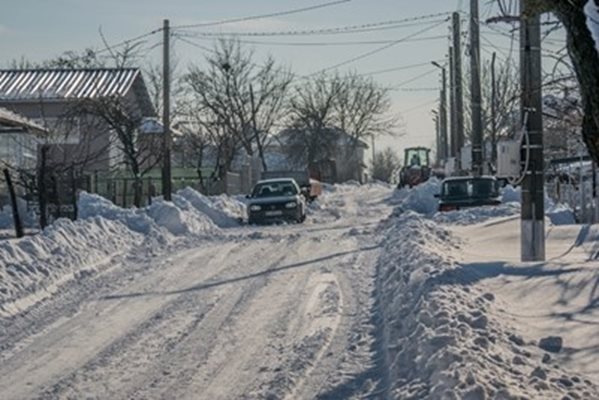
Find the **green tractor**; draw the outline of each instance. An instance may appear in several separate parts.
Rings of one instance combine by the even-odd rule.
[[[398,188],[402,188],[407,186],[411,188],[428,180],[431,176],[430,153],[430,149],[423,147],[414,147],[410,148],[406,148],[404,152],[404,165],[401,169],[399,175],[399,181]]]

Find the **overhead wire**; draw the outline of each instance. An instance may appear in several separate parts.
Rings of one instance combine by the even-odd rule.
[[[421,34],[431,30],[435,28],[448,20],[448,17],[442,21],[434,25],[420,30],[404,37],[370,51],[351,58],[338,63],[333,65],[319,70],[307,76],[311,76],[347,65],[356,61],[358,61],[388,49],[402,42]]]
[[[348,41],[326,42],[288,42],[266,41],[261,41],[240,39],[236,39],[239,43],[246,44],[257,45],[280,46],[303,46],[307,47],[312,46],[316,47],[333,46],[347,46],[362,45],[385,44],[391,43],[395,40]],[[435,35],[437,36],[432,36],[420,38],[413,38],[405,41],[415,42],[418,41],[429,41],[442,39],[446,38],[446,35]],[[197,37],[198,40],[214,41],[214,37]],[[184,35],[179,37],[185,37]]]
[[[218,21],[201,23],[181,25],[172,26],[174,28],[183,29],[204,27],[221,25],[240,22],[284,16],[289,15],[306,12],[351,2],[353,0],[337,0],[311,6],[269,13],[250,16],[227,19]]]
[[[185,36],[206,36],[211,37],[218,36],[292,36],[319,35],[361,33],[384,29],[393,29],[405,27],[418,26],[428,23],[430,24],[445,20],[445,18],[451,13],[447,12],[433,14],[371,23],[354,25],[303,30],[272,31],[260,32],[203,32],[188,32],[182,31]],[[434,19],[425,23],[421,21]],[[440,17],[446,17],[441,19]]]

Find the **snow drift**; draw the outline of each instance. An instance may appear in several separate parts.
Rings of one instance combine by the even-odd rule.
[[[188,188],[174,195],[171,203],[156,198],[150,206],[138,209],[123,209],[104,198],[94,194],[81,193],[78,201],[79,221],[60,219],[39,234],[21,239],[0,242],[0,316],[9,316],[32,305],[59,290],[61,285],[97,270],[97,266],[111,257],[143,245],[159,248],[169,244],[178,237],[201,237],[220,233],[220,226],[232,226],[237,223],[233,216],[243,210],[238,201],[222,196],[211,200]]]
[[[55,292],[61,284],[95,271],[99,263],[140,243],[143,238],[140,234],[129,229],[121,222],[108,220],[100,216],[84,220],[74,221],[60,219],[39,234],[21,239],[0,242],[0,316],[10,315],[33,304]]]
[[[167,232],[172,235],[178,236],[185,235],[198,235],[213,232],[218,229],[209,217],[202,212],[183,196],[173,195],[173,202],[168,202],[156,198],[151,205],[145,208],[122,209],[108,200],[98,195],[83,192],[80,195],[78,205],[80,218],[87,218],[95,216],[100,216],[108,220],[121,221],[131,230],[145,235],[154,234],[163,235]]]
[[[557,366],[543,364],[544,354],[540,348],[527,345],[509,325],[509,320],[499,317],[494,295],[475,288],[472,284],[481,278],[478,272],[469,266],[456,264],[454,256],[459,254],[461,243],[446,229],[433,221],[413,212],[405,212],[395,217],[391,217],[383,228],[385,240],[378,263],[377,286],[383,320],[383,327],[389,372],[390,392],[394,399],[477,399],[494,398],[498,399],[527,398],[559,399],[564,398],[598,398],[599,393],[594,385],[583,377],[568,375]]]
[[[520,203],[521,189],[509,185],[502,189],[501,194],[502,205],[494,206],[476,207],[447,212],[438,212],[438,200],[433,196],[440,192],[441,181],[433,177],[429,181],[410,189],[405,188],[394,192],[389,198],[389,202],[397,207],[396,213],[411,211],[432,219],[437,222],[461,225],[470,225],[496,218],[515,216],[520,213]],[[574,212],[568,207],[562,204],[555,204],[549,197],[545,195],[546,216],[553,225],[574,224],[575,220]]]

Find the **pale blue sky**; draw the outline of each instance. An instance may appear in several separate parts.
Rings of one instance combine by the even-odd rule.
[[[64,51],[103,46],[98,31],[100,25],[109,42],[114,43],[143,34],[160,27],[165,17],[175,26],[281,11],[310,6],[326,2],[322,0],[299,1],[295,0],[222,0],[218,1],[174,0],[4,0],[0,20],[0,65],[5,66],[9,60],[21,58],[38,61],[53,57]],[[380,82],[391,86],[403,84],[402,88],[393,92],[394,110],[403,115],[406,134],[402,139],[382,139],[377,147],[391,146],[398,151],[405,146],[418,145],[432,146],[434,142],[434,129],[430,110],[436,106],[440,75],[429,62],[445,58],[449,35],[449,22],[441,22],[444,16],[418,21],[418,25],[358,34],[328,35],[292,37],[255,37],[247,40],[287,42],[325,42],[397,40],[427,28],[431,29],[413,37],[426,40],[402,42],[379,53],[342,67],[362,73],[423,63],[423,66],[373,75]],[[202,31],[279,31],[312,29],[381,22],[459,10],[466,11],[469,2],[465,0],[353,0],[346,3],[298,14],[203,28]],[[300,75],[308,74],[331,66],[382,46],[382,44],[315,47],[293,46],[254,45],[257,62],[269,53]],[[507,55],[508,39],[483,27],[482,56],[487,58],[492,50],[491,43],[504,52],[497,57],[505,59]],[[203,51],[180,40],[174,40],[174,51],[183,69],[190,62],[203,58]],[[480,1],[481,20],[494,13],[487,1]],[[161,33],[148,37],[148,45],[161,42]],[[210,40],[189,38],[198,44],[211,47]],[[157,46],[147,57],[157,59],[161,50]]]

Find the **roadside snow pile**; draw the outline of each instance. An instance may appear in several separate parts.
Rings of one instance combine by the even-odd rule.
[[[189,187],[178,191],[176,195],[186,200],[190,203],[200,212],[204,214],[214,222],[218,226],[222,228],[234,227],[239,225],[239,221],[245,214],[245,205],[241,202],[231,197],[225,195],[209,197],[205,196],[191,188]]]
[[[386,238],[378,263],[377,288],[383,319],[383,335],[389,370],[390,394],[397,399],[502,399],[525,398],[552,399],[599,398],[599,391],[591,382],[579,376],[568,375],[556,365],[543,364],[544,352],[536,346],[527,346],[497,309],[494,295],[475,288],[471,284],[483,278],[480,272],[467,266],[457,265],[453,256],[458,254],[461,244],[449,231],[433,221],[413,212],[405,212],[388,220],[383,233]]]
[[[88,218],[98,216],[110,220],[123,222],[128,228],[136,232],[157,237],[166,240],[169,233],[176,236],[187,235],[197,235],[209,233],[218,229],[210,219],[189,201],[184,197],[177,195],[173,195],[173,202],[167,202],[156,198],[151,205],[145,208],[135,209],[124,209],[117,206],[108,200],[100,196],[84,192],[80,194],[78,205],[80,218]]]
[[[576,223],[575,216],[573,210],[567,206],[562,204],[556,204],[546,211],[546,215],[549,219],[553,225],[567,225]]]
[[[126,250],[142,241],[142,235],[132,231],[120,222],[98,217],[73,222],[66,219],[60,219],[39,234],[21,239],[0,242],[0,316],[9,316],[32,305],[56,291],[60,285],[68,281],[94,272],[96,268],[95,264]]]
[[[438,208],[438,201],[435,195],[440,193],[441,185],[441,181],[438,179],[433,177],[427,181],[410,189],[404,188],[395,192],[389,200],[391,204],[398,206],[399,210],[406,211],[414,211],[420,214],[430,216],[437,212]]]
[[[440,223],[447,223],[459,225],[469,225],[483,222],[493,218],[508,217],[518,215],[520,211],[520,205],[517,203],[508,203],[495,206],[490,206],[467,208],[458,211],[440,212],[435,214],[433,218],[434,221]]]
[[[506,203],[515,202],[519,203],[521,200],[521,190],[520,188],[516,188],[511,185],[507,185],[502,189],[501,194],[501,199],[502,203]]]

